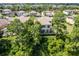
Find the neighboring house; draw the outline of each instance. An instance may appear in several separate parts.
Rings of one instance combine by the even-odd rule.
[[[54,13],[53,11],[43,11],[43,14],[41,15],[51,17],[55,14]]]
[[[21,11],[23,10],[19,11],[16,11],[16,15],[19,16],[23,16],[24,13],[25,15],[25,11]]]
[[[13,16],[14,15],[12,11],[9,9],[4,9],[3,11],[2,9],[2,14],[8,16]]]
[[[75,15],[76,14],[79,14],[79,10],[74,10]]]
[[[29,21],[29,17],[19,16],[21,17],[17,17],[17,19],[18,19],[23,23],[27,21],[28,19]]]
[[[15,18],[13,17],[8,17],[8,16],[4,18],[8,21],[14,21]]]
[[[62,12],[66,15],[73,15],[74,13],[74,11],[72,10],[65,10]]]
[[[7,26],[11,23],[5,19],[0,19],[0,36],[6,36],[7,34],[7,30],[6,26]]]
[[[32,11],[28,13],[31,15],[29,16],[36,16],[37,14],[37,12],[36,11]]]
[[[25,13],[21,16],[28,17],[29,15],[29,13]]]
[[[9,24],[11,23],[5,19],[0,19],[0,29],[2,29],[8,25]]]
[[[41,17],[41,13],[37,12],[36,17]]]
[[[66,18],[66,22],[72,25],[75,23],[74,18],[73,16],[69,16]]]

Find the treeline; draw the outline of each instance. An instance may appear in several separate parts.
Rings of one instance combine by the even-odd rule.
[[[37,4],[33,4],[35,3],[30,4],[26,3],[28,4],[24,4],[20,3],[22,4],[2,4],[0,5],[0,9],[11,9],[13,11],[17,11],[22,10],[26,11],[35,10],[39,12],[40,11],[50,10],[54,10],[59,9],[59,10],[72,9],[79,9],[79,5],[78,7],[79,4],[65,4],[67,3],[61,4],[51,4],[53,3],[49,4],[50,3],[44,4],[39,4],[41,3]]]
[[[19,56],[77,56],[79,55],[78,51],[79,53],[79,16],[76,16],[74,20],[75,20],[75,24],[73,26],[73,30],[70,34],[68,33],[65,19],[65,15],[61,12],[57,12],[53,17],[52,22],[52,30],[53,30],[55,34],[50,36],[43,36],[39,35],[42,33],[40,33],[41,25],[39,22],[34,22],[34,17],[30,17],[30,19],[24,23],[22,23],[17,19],[14,20],[7,28],[8,28],[8,32],[10,32],[10,35],[5,36],[7,37],[0,38],[0,55],[4,55]]]

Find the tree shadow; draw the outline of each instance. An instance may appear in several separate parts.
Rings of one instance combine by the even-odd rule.
[[[11,41],[9,40],[4,39],[0,39],[0,54],[1,56],[5,56],[9,55],[10,50],[11,46]]]

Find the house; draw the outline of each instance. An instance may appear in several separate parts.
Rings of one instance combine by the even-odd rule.
[[[14,21],[15,18],[14,17],[10,17],[6,16],[5,19],[8,21]]]
[[[16,18],[18,19],[23,23],[29,20],[30,17],[27,17],[21,16]]]
[[[42,26],[41,29],[41,33],[44,34],[52,34],[52,22],[51,24],[52,19],[49,17],[40,17],[42,18],[38,18],[34,21],[38,21]]]
[[[72,10],[65,10],[62,12],[66,15],[73,15],[74,13],[74,11]]]
[[[28,13],[31,15],[29,16],[36,16],[37,14],[37,12],[36,11],[32,11]]]
[[[67,16],[66,21],[67,23],[73,25],[75,23],[74,18],[73,16]]]
[[[29,13],[25,13],[21,16],[28,17],[29,15]]]
[[[77,10],[74,10],[75,15],[76,14],[79,14],[79,10],[75,9]]]
[[[21,10],[22,11],[16,11],[16,15],[19,16],[23,16],[24,13],[25,15],[25,11]]]
[[[5,19],[0,19],[0,30],[4,28],[9,24],[11,23]]]
[[[7,26],[11,23],[5,19],[0,19],[0,37],[8,35],[7,34],[7,30],[6,26]]]
[[[8,16],[13,16],[14,15],[12,11],[9,9],[4,9],[3,11],[2,9],[2,14]]]
[[[75,9],[73,10],[65,10],[62,12],[66,15],[68,15],[79,14],[79,10]]]
[[[52,17],[54,14],[54,12],[50,11],[44,11],[44,16]]]
[[[37,12],[36,17],[41,17],[41,13]]]

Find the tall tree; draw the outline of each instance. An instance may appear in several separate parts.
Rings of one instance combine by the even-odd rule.
[[[48,37],[48,45],[49,55],[55,55],[53,56],[60,55],[69,55],[68,51],[69,50],[65,51],[66,48],[65,47],[66,42],[69,38],[68,39],[67,35],[66,31],[67,32],[66,26],[65,15],[61,12],[57,12],[54,16],[52,20],[52,28],[54,32],[54,35],[52,37]]]
[[[79,51],[79,15],[75,17],[74,20],[75,23],[74,24],[73,30],[70,36],[72,42],[72,46],[71,44],[72,50],[71,48],[70,53],[73,55],[77,55],[75,56],[79,55],[78,53]]]
[[[41,45],[42,38],[40,35],[40,32],[41,26],[39,22],[34,22],[35,17],[34,19],[34,17],[30,17],[30,19],[24,23],[21,23],[18,19],[14,19],[16,20],[14,21],[10,24],[8,28],[9,32],[16,33],[16,37],[17,36],[15,40],[14,42],[13,40],[12,48],[10,49],[12,49],[10,53],[10,55],[43,55],[41,54],[45,55],[44,54],[42,50],[42,48],[43,48],[45,47],[40,46],[44,44],[42,43]],[[44,40],[43,39],[43,41],[44,41]],[[39,48],[39,49],[38,50],[38,48]],[[43,50],[44,50],[45,49],[43,49]],[[40,52],[39,53],[39,51],[40,51]],[[41,51],[42,51],[42,52],[41,53]]]
[[[57,12],[54,16],[52,20],[52,24],[53,30],[55,33],[56,37],[63,37],[64,34],[65,36],[66,32],[66,24],[65,15],[61,12]]]

